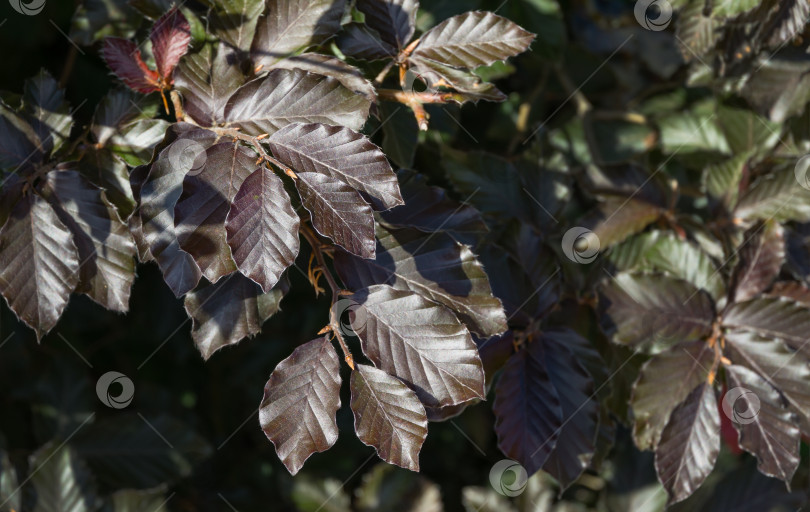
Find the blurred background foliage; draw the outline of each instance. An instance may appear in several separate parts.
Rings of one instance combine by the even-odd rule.
[[[329,306],[327,298],[316,299],[304,272],[290,271],[291,291],[258,337],[222,351],[205,364],[190,339],[190,322],[153,265],[140,266],[128,314],[121,317],[76,294],[56,329],[38,345],[32,332],[20,325],[4,303],[0,306],[0,499],[12,498],[1,509],[26,500],[23,492],[11,493],[23,482],[45,492],[79,493],[77,510],[146,510],[457,511],[586,511],[662,511],[667,497],[656,479],[652,454],[637,451],[627,429],[617,424],[614,444],[604,443],[598,471],[588,471],[560,497],[551,478],[539,472],[520,496],[511,500],[495,492],[489,482],[490,467],[503,458],[496,445],[490,401],[477,404],[449,422],[433,423],[421,454],[421,475],[385,465],[354,436],[347,395],[337,417],[342,436],[331,451],[313,456],[296,478],[287,473],[259,427],[257,413],[263,386],[274,366],[323,326]],[[417,169],[438,185],[449,185],[446,172],[473,166],[506,182],[517,167],[530,174],[541,166],[559,172],[559,182],[537,188],[542,205],[557,204],[563,218],[576,218],[586,209],[568,185],[571,162],[583,165],[597,157],[602,163],[618,163],[654,151],[659,161],[675,147],[689,149],[665,166],[687,191],[697,181],[688,172],[697,159],[720,161],[738,152],[734,137],[723,137],[722,114],[732,126],[750,112],[723,105],[720,124],[698,122],[719,108],[713,91],[701,87],[702,71],[686,64],[672,31],[653,32],[642,29],[633,17],[633,1],[607,0],[437,0],[423,2],[416,25],[421,31],[453,15],[475,9],[496,11],[538,35],[530,53],[478,71],[508,95],[505,103],[430,107],[430,132],[417,133],[411,112],[384,104],[379,116],[388,124],[371,118],[366,130],[398,166]],[[78,125],[86,125],[112,81],[94,46],[73,46],[67,35],[88,44],[100,34],[131,36],[146,28],[136,9],[121,0],[86,0],[81,8],[68,0],[48,0],[42,14],[22,17],[2,1],[0,8],[1,88],[4,98],[22,90],[24,80],[45,68],[64,83]],[[808,459],[805,447],[792,492],[756,472],[754,458],[724,448],[713,475],[693,497],[673,508],[679,510],[795,510],[807,500]],[[527,215],[536,223],[557,223],[520,193],[498,197],[498,191],[484,190],[475,205],[490,203],[495,213],[519,222]],[[95,381],[111,369],[129,376],[135,384],[135,400],[124,411],[107,408],[96,398]],[[626,410],[628,390],[640,363],[633,360],[614,380],[614,411]],[[599,332],[592,318],[570,307],[559,313],[583,332]],[[600,108],[598,115],[583,118],[576,113],[584,98]],[[773,147],[780,138],[757,129],[758,146]],[[624,113],[631,111],[659,122],[660,131]],[[586,144],[586,132],[594,134],[598,156]],[[791,140],[786,147],[798,155],[802,144]],[[468,153],[473,150],[493,153],[484,160]],[[145,8],[162,2],[132,0]],[[566,271],[572,282],[585,278]],[[457,184],[458,200],[466,196]]]

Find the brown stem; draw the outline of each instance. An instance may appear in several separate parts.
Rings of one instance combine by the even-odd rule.
[[[454,100],[457,94],[452,92],[408,92],[392,89],[380,89],[378,92],[378,97],[383,100],[399,102],[409,106],[415,103],[417,104],[448,103]]]
[[[373,82],[374,87],[379,87],[387,76],[388,74],[395,64],[395,60],[390,60],[377,76]]]
[[[175,113],[175,117],[177,121],[183,121],[185,117],[181,99],[179,95],[176,90],[170,90],[170,97],[173,104],[174,109]]]
[[[265,137],[261,135],[256,137],[245,134],[236,129],[230,128],[220,128],[214,127],[209,129],[221,135],[234,138],[240,140],[250,143],[264,160],[271,163],[284,171],[289,176],[293,179],[297,179],[297,176],[293,170],[280,161],[273,157],[265,150],[260,141]]]

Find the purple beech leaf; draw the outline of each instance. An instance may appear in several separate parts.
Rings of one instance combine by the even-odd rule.
[[[144,236],[142,219],[140,214],[141,194],[141,187],[149,175],[150,165],[143,165],[132,169],[129,175],[129,181],[136,208],[137,208],[129,218],[127,222],[133,237],[136,247],[138,258],[141,263],[155,261]]]
[[[732,292],[729,302],[739,302],[751,299],[758,295],[768,288],[778,275],[785,257],[785,246],[782,226],[777,223],[770,222],[762,224],[758,224],[744,233],[744,242],[739,251],[739,261],[732,273],[731,283],[729,287]]]
[[[60,219],[70,231],[77,248],[80,262],[78,292],[84,293],[96,302],[108,309],[119,312],[126,312],[129,307],[130,291],[135,278],[135,244],[127,225],[121,221],[114,206],[107,200],[103,191],[93,186],[76,171],[56,169],[47,174],[45,186],[47,193],[53,195],[52,204]]]
[[[364,258],[374,258],[376,244],[374,234],[375,221],[371,207],[356,190],[345,183],[328,175],[314,172],[302,172],[297,174],[298,178],[295,183],[305,207],[311,214],[313,226],[320,234],[329,238],[351,253]]]
[[[109,150],[103,149],[88,148],[80,161],[75,164],[78,171],[87,179],[98,187],[104,189],[107,198],[116,208],[122,220],[129,219],[134,210],[135,202],[132,189],[129,182],[129,173],[126,163],[117,155]],[[148,172],[149,166],[145,166]]]
[[[249,135],[271,134],[292,123],[321,123],[331,125],[343,125],[355,130],[361,129],[368,116],[370,102],[367,98],[348,89],[337,79],[297,69],[273,69],[266,76],[255,79],[239,88],[228,100],[225,107],[224,120],[230,127],[239,128]]]
[[[414,471],[419,471],[418,455],[427,435],[427,420],[424,407],[414,392],[398,379],[374,367],[358,364],[351,374],[350,386],[351,390],[351,408],[353,412],[355,429],[359,439],[366,445],[374,447],[380,457],[387,462]]]
[[[196,346],[205,360],[209,359],[214,352],[220,349],[237,343],[246,337],[252,337],[261,331],[262,324],[280,309],[280,302],[289,289],[289,283],[283,278],[269,293],[263,293],[259,285],[238,273],[232,273],[216,283],[203,286],[187,295],[184,302],[185,309],[192,321],[192,337]]]
[[[707,380],[708,370],[713,364],[714,352],[703,339],[695,342],[679,344],[664,352],[653,357],[643,365],[633,386],[630,401],[634,416],[633,437],[637,446],[641,450],[655,449],[658,444],[661,434],[669,419],[671,413],[694,389]]]
[[[116,37],[105,37],[101,51],[101,56],[113,73],[131,89],[142,94],[146,94],[161,90],[160,77],[157,72],[149,68],[143,60],[138,46],[135,42]]]
[[[700,486],[712,470],[720,450],[720,419],[715,391],[710,384],[704,383],[693,390],[684,401],[674,409],[664,430],[655,452],[655,465],[659,480],[667,491],[669,498],[668,503],[672,504],[686,499]]]
[[[396,290],[386,285],[374,285],[354,294],[352,299],[363,305],[352,320],[352,327],[360,339],[364,354],[379,368],[405,382],[427,407],[441,407],[463,403],[475,398],[485,398],[483,368],[476,346],[467,329],[451,311],[412,292]]]
[[[493,409],[496,418],[495,427],[499,448],[506,456],[519,462],[530,475],[542,468],[555,448],[563,420],[560,398],[550,379],[545,360],[545,350],[541,342],[533,342],[511,356],[504,367],[503,372],[496,385]]]
[[[235,142],[222,142],[209,147],[200,158],[203,162],[198,169],[187,174],[183,181],[183,190],[174,208],[174,223],[180,248],[191,255],[199,266],[203,274],[209,281],[214,282],[237,269],[237,264],[233,259],[227,241],[227,232],[225,224],[232,203],[246,178],[256,169],[256,152]],[[264,290],[268,290],[276,283],[272,282]]]
[[[313,453],[326,451],[337,441],[338,431],[335,416],[340,406],[340,361],[331,343],[325,338],[318,338],[298,347],[290,356],[279,363],[266,383],[259,413],[261,427],[275,447],[279,457],[292,475],[296,475],[306,461]]]
[[[31,190],[13,208],[9,217],[0,232],[0,292],[13,312],[27,325],[35,330],[38,340],[54,327],[68,303],[70,295],[79,283],[79,255],[71,232],[47,201]]]
[[[376,229],[377,245],[376,258],[365,260],[340,251],[335,252],[335,267],[341,279],[348,287],[356,290],[376,284],[387,284],[399,290],[408,290],[447,307],[456,313],[472,332],[484,336],[490,336],[500,334],[507,330],[506,318],[500,301],[492,293],[489,280],[482,265],[468,247],[458,243],[445,233],[427,233],[412,229],[387,229],[379,225]]]
[[[715,314],[711,298],[704,290],[700,290],[689,282],[664,275],[648,274],[620,273],[605,283],[601,288],[600,307],[604,308],[607,331],[611,334],[614,342],[625,345],[638,346],[654,351],[668,348],[678,342],[698,340],[710,335]]]
[[[370,101],[376,101],[376,90],[370,81],[365,78],[359,69],[335,57],[316,53],[306,53],[289,57],[274,64],[272,68],[297,69],[335,78],[348,89],[364,96]]]
[[[755,299],[730,305],[723,313],[721,320],[724,327],[752,332],[767,338],[779,338],[796,350],[801,352],[806,356],[810,356],[810,343],[808,343],[808,332],[810,332],[810,308],[789,298],[773,297]]]
[[[274,133],[266,140],[274,156],[297,172],[315,172],[329,176],[373,197],[375,209],[388,209],[403,204],[402,198],[396,176],[382,151],[365,136],[349,128],[314,123],[310,124],[290,124]]]
[[[764,296],[771,297],[786,297],[806,307],[810,307],[810,289],[798,282],[792,281],[777,281]]]
[[[365,24],[377,32],[385,43],[395,48],[400,49],[404,48],[410,40],[414,33],[416,16],[419,5],[418,0],[357,0],[356,8],[365,15]]]
[[[208,0],[208,3],[213,3],[214,11],[211,21],[211,28],[215,35],[232,48],[245,52],[249,51],[251,45],[254,39],[259,18],[266,6],[265,0]]]
[[[36,76],[26,81],[24,90],[23,111],[43,144],[43,150],[50,152],[58,150],[69,138],[73,122],[68,103],[65,101],[64,92],[59,86],[58,82],[45,70],[41,70]]]
[[[180,297],[194,288],[201,278],[201,270],[191,255],[180,249],[175,228],[175,206],[182,193],[183,181],[186,173],[202,164],[201,155],[205,155],[205,149],[213,145],[217,137],[213,132],[197,128],[185,123],[175,124],[167,133],[167,137],[172,141],[159,152],[140,190],[141,196],[140,213],[144,237],[151,253],[157,261],[166,282],[176,296]]]
[[[244,83],[245,79],[240,69],[236,54],[222,42],[218,44],[209,43],[193,54],[186,55],[177,68],[175,75],[175,86],[183,94],[185,114],[201,125],[212,126],[223,121],[225,105],[229,97]]]
[[[792,351],[782,340],[771,337],[743,331],[733,330],[725,333],[726,346],[724,353],[735,364],[744,366],[754,371],[780,392],[790,407],[801,416],[801,428],[806,435],[810,435],[810,369],[810,361],[804,353]]]
[[[356,59],[366,60],[370,61],[384,59],[396,56],[398,49],[382,40],[380,33],[371,28],[367,25],[362,23],[352,22],[343,26],[341,31],[338,35],[336,43],[341,51],[345,54]]]
[[[490,12],[468,12],[448,19],[424,33],[411,55],[443,63],[454,67],[471,68],[488,65],[526,51],[536,36],[514,23]]]
[[[545,360],[548,376],[558,395],[564,424],[560,426],[556,444],[542,468],[553,476],[561,485],[560,494],[574,483],[589,466],[594,454],[598,427],[600,406],[594,395],[594,381],[582,364],[578,363],[578,356],[566,346],[564,340],[556,340],[553,335],[546,334],[534,343],[545,343]]]
[[[254,66],[270,67],[278,61],[303,49],[320,43],[331,37],[340,30],[346,0],[277,0],[267,4],[267,13],[259,19],[257,30],[250,51]]]
[[[246,178],[233,199],[225,227],[228,245],[240,272],[260,285],[266,292],[274,287],[287,267],[293,264],[299,252],[299,218],[293,209],[281,179],[265,167],[260,167]]]
[[[731,365],[725,367],[727,392],[723,402],[723,408],[726,413],[731,412],[731,420],[739,434],[739,446],[758,458],[758,468],[763,474],[783,480],[788,486],[800,462],[799,450],[801,439],[800,429],[796,427],[796,415],[783,406],[780,393],[755,372],[743,366]]]
[[[2,101],[0,101],[0,148],[0,169],[18,169],[38,163],[42,160],[44,149],[43,143],[32,126],[21,116]]]

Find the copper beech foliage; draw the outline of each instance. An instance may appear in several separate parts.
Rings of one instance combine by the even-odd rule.
[[[155,263],[192,320],[192,337],[203,358],[259,333],[265,320],[280,311],[294,264],[305,273],[316,293],[330,294],[332,306],[322,328],[271,371],[259,411],[260,425],[290,473],[296,474],[310,456],[335,445],[341,387],[348,388],[356,435],[385,461],[416,471],[430,421],[445,421],[491,395],[499,449],[531,473],[544,470],[565,490],[606,458],[620,423],[630,427],[637,448],[654,452],[654,467],[672,505],[698,491],[722,455],[723,427],[732,424],[739,436],[729,442],[755,456],[760,473],[790,483],[799,468],[801,440],[810,436],[810,250],[810,188],[799,158],[810,147],[807,40],[801,38],[810,10],[807,0],[748,2],[678,2],[673,33],[657,34],[672,43],[678,63],[665,70],[644,39],[619,66],[648,66],[622,84],[636,86],[652,73],[662,79],[616,112],[617,95],[592,103],[559,62],[547,68],[562,89],[554,94],[575,104],[575,116],[539,126],[532,146],[525,120],[534,97],[513,110],[521,131],[502,157],[482,151],[464,152],[437,142],[438,170],[410,171],[413,156],[419,131],[431,130],[433,106],[507,100],[485,71],[537,45],[534,35],[497,13],[460,13],[417,33],[417,0],[203,0],[204,8],[150,9],[151,27],[130,38],[105,37],[97,50],[121,85],[108,92],[88,127],[75,126],[64,93],[46,71],[26,82],[21,101],[0,100],[0,294],[39,340],[54,328],[74,292],[84,294],[105,308],[126,313],[137,263]],[[574,225],[591,231],[600,247],[566,246],[566,230]],[[545,57],[559,58],[550,33],[538,35]],[[382,121],[384,151],[372,141],[374,119]],[[599,40],[597,25],[585,26],[584,46]],[[677,70],[689,86],[668,91]],[[542,14],[563,18],[558,7]]]

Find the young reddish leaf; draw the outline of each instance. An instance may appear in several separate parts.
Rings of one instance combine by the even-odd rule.
[[[638,448],[642,450],[649,450],[657,447],[661,434],[672,412],[697,386],[706,381],[709,368],[713,365],[714,352],[703,339],[689,343],[679,344],[647,361],[641,369],[632,390],[631,403],[634,419],[633,437]]]
[[[297,474],[308,457],[317,452],[322,452],[333,446],[339,436],[335,416],[340,406],[340,361],[331,343],[325,338],[319,338],[300,346],[287,358],[279,363],[266,383],[259,413],[261,427],[276,448],[277,454],[292,475]]]
[[[628,345],[637,345],[653,350],[659,350],[680,342],[702,339],[710,334],[715,314],[711,298],[704,290],[699,290],[689,282],[664,275],[621,273],[601,287],[600,306],[605,309],[607,328],[616,343]]]
[[[340,28],[346,0],[275,0],[265,15],[259,19],[256,35],[251,46],[251,59],[255,65],[267,68],[276,62],[305,48],[322,42],[335,34]]]
[[[401,49],[407,45],[414,33],[416,16],[419,5],[418,0],[357,0],[356,8],[365,15],[365,24],[369,27],[378,32],[383,41],[394,48]]]
[[[224,118],[229,125],[242,129],[245,133],[256,135],[267,133],[272,134],[281,128],[292,123],[320,123],[332,125],[342,125],[358,131],[366,121],[371,100],[348,89],[337,79],[297,69],[273,69],[264,77],[258,78],[242,86],[231,96],[226,104]]]
[[[781,479],[789,485],[800,461],[799,449],[801,438],[800,431],[795,425],[797,419],[796,415],[783,406],[780,393],[755,372],[743,366],[731,365],[726,367],[726,383],[729,390],[723,401],[723,409],[727,415],[730,411],[732,422],[739,433],[739,446],[758,458],[758,468],[763,474]]]
[[[387,209],[403,204],[396,176],[382,151],[365,136],[348,128],[314,123],[310,124],[290,124],[272,134],[267,140],[267,144],[276,157],[295,171],[320,173],[342,181],[353,188],[372,196],[376,209]]]
[[[655,465],[659,479],[669,495],[669,505],[681,501],[690,496],[703,482],[713,468],[720,449],[720,419],[715,391],[711,384],[704,383],[692,391],[683,403],[674,409],[667,424],[662,433],[661,439],[655,453]]]
[[[149,69],[142,59],[140,51],[135,42],[115,37],[106,37],[100,54],[114,74],[133,90],[145,94],[161,90],[160,83],[160,76],[156,71]]]
[[[351,253],[364,258],[374,258],[376,245],[374,235],[375,222],[371,207],[354,188],[328,175],[311,172],[300,172],[295,183],[304,205],[311,214],[313,226],[321,234],[330,238],[336,243]]]
[[[530,475],[542,468],[556,445],[563,419],[559,395],[551,383],[545,361],[544,348],[542,342],[533,342],[510,357],[496,386],[493,410],[496,418],[495,429],[498,440],[498,446],[505,455],[519,462]]]
[[[469,12],[448,19],[429,30],[420,38],[420,42],[413,51],[413,55],[457,67],[470,68],[488,65],[526,51],[536,35],[524,30],[513,22],[489,12]]]
[[[274,314],[280,310],[280,302],[289,289],[289,285],[286,279],[279,280],[275,288],[264,294],[259,285],[238,273],[233,273],[216,283],[204,286],[188,294],[184,301],[185,310],[192,320],[192,337],[203,358],[207,360],[217,350],[237,343],[246,337],[254,336],[259,333],[264,322]]]
[[[67,305],[70,295],[79,283],[79,265],[78,252],[71,233],[45,199],[30,190],[14,207],[7,221],[0,231],[0,293],[6,300],[9,306],[24,323],[35,330],[38,340],[53,328]]]
[[[248,176],[241,185],[232,201],[226,222],[227,242],[240,272],[262,286],[263,290],[269,290],[274,286],[286,268],[293,264],[299,250],[298,230],[300,221],[291,204],[283,183],[273,172],[265,167],[261,167]]]
[[[374,447],[380,457],[387,462],[414,471],[419,471],[418,455],[427,435],[427,421],[424,408],[414,392],[399,380],[383,371],[370,366],[358,364],[352,372],[350,381],[351,395],[351,408],[353,412],[355,429],[359,438],[364,444]]]
[[[364,354],[379,368],[399,378],[409,385],[424,404],[431,407],[440,407],[459,404],[475,398],[484,398],[484,373],[477,349],[466,327],[444,306],[431,302],[412,292],[396,290],[388,285],[374,285],[355,294],[352,298],[363,305],[352,321],[352,327],[360,338]]]
[[[210,147],[199,157],[202,161],[196,170],[187,174],[183,181],[183,190],[174,208],[174,223],[180,247],[194,258],[204,275],[209,281],[214,282],[237,269],[227,242],[227,232],[225,224],[232,203],[246,178],[256,169],[256,153],[235,142],[221,142]],[[273,287],[281,272],[279,271],[274,281],[265,287],[266,292]]]
[[[78,292],[87,294],[90,298],[110,310],[124,312],[128,311],[130,291],[135,278],[135,245],[127,225],[120,220],[115,208],[100,189],[94,187],[75,170],[57,169],[46,175],[46,191],[53,196],[53,206],[61,220],[71,232],[78,251],[80,262]]]
[[[744,233],[744,244],[739,250],[739,261],[733,272],[730,287],[731,293],[730,302],[738,302],[749,300],[767,289],[778,275],[785,257],[785,246],[782,227],[773,221],[756,225]]]
[[[150,33],[150,39],[152,43],[152,50],[159,75],[163,78],[163,84],[172,84],[171,76],[181,57],[186,54],[191,38],[189,22],[181,11],[175,7],[173,7],[156,21]]]
[[[432,301],[443,305],[454,311],[472,332],[485,336],[501,334],[507,329],[506,317],[500,302],[492,293],[489,280],[482,265],[468,247],[458,243],[445,233],[427,233],[412,229],[387,229],[378,224],[376,231],[377,243],[376,260],[361,259],[339,251],[335,253],[335,268],[344,283],[351,288],[356,290],[376,284],[387,284],[397,289],[413,291]]]
[[[556,478],[561,486],[561,492],[574,483],[589,465],[594,453],[598,427],[600,406],[594,395],[594,382],[582,364],[578,363],[577,355],[566,347],[563,340],[557,340],[547,334],[535,343],[544,343],[546,349],[544,355],[549,378],[559,397],[562,415],[566,422],[560,427],[555,447],[544,464],[543,469]]]

